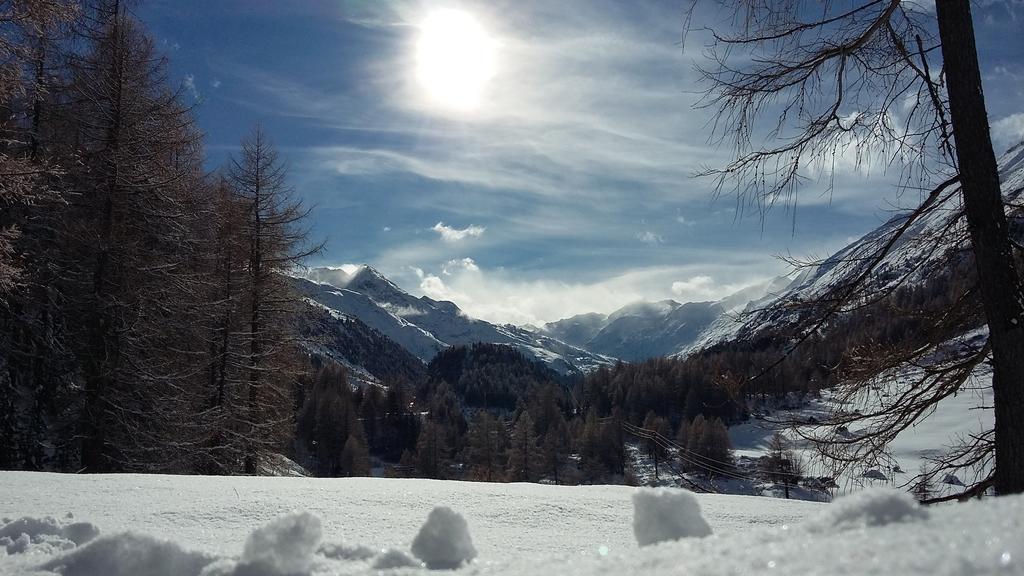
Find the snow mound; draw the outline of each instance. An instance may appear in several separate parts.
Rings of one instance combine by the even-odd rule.
[[[198,576],[204,567],[212,561],[211,557],[201,553],[184,551],[177,543],[157,539],[148,536],[128,532],[97,539],[85,546],[43,564],[40,569],[54,571],[66,576]]]
[[[242,556],[235,571],[236,576],[281,576],[308,573],[322,536],[321,522],[315,515],[305,512],[284,516],[254,531],[248,538],[245,544]]]
[[[40,518],[30,517],[23,517],[15,520],[8,520],[0,529],[0,549],[4,549],[8,555],[32,552],[49,553],[72,549],[93,539],[99,534],[99,530],[92,524],[83,522],[65,524],[59,520],[49,517]]]
[[[385,570],[410,567],[419,567],[421,564],[408,556],[406,553],[396,549],[388,549],[379,556],[374,563],[373,568],[379,570]]]
[[[369,547],[361,545],[333,544],[325,543],[317,550],[317,554],[321,555],[327,558],[337,560],[367,560],[377,555],[377,551]]]
[[[635,537],[639,546],[643,546],[690,537],[702,538],[711,534],[712,529],[702,516],[698,502],[692,493],[681,489],[665,488],[642,488],[633,493],[632,499],[634,508],[633,527]]]
[[[884,526],[895,523],[903,523],[927,520],[929,515],[910,494],[889,488],[872,488],[839,498],[826,508],[824,512],[808,520],[804,525],[807,530],[813,532],[828,532],[862,528]]]
[[[459,514],[445,506],[438,506],[433,509],[412,543],[412,553],[431,569],[454,569],[476,557],[477,552],[472,543],[466,520]]]

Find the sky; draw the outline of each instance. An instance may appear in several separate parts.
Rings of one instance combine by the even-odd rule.
[[[210,0],[148,0],[134,8],[169,58],[172,80],[180,82],[205,134],[211,170],[238,150],[238,142],[258,121],[287,161],[295,194],[312,208],[309,225],[312,239],[326,241],[326,248],[309,265],[370,264],[410,293],[454,302],[472,316],[495,322],[536,325],[585,312],[607,313],[636,300],[710,301],[790,271],[779,256],[824,257],[879,225],[910,200],[897,188],[895,170],[876,165],[860,171],[841,167],[833,180],[812,177],[802,186],[795,210],[783,205],[765,214],[739,209],[735,197],[715,197],[711,180],[694,177],[702,169],[727,163],[732,149],[712,141],[709,110],[696,107],[703,89],[694,66],[705,61],[700,31],[681,38],[688,1],[524,0]],[[1024,137],[1024,1],[973,3],[989,115],[998,152]],[[721,15],[698,2],[696,26],[727,26]]]

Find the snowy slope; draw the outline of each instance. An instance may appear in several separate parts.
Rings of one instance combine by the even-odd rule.
[[[763,299],[750,303],[742,313],[723,315],[710,324],[707,329],[690,343],[679,348],[675,355],[682,357],[717,343],[752,336],[766,327],[781,326],[796,319],[791,303],[809,300],[824,293],[848,276],[853,266],[860,266],[860,258],[871,253],[905,222],[906,215],[899,215],[840,250],[816,267],[803,270],[784,289],[771,292]],[[933,262],[940,263],[944,255],[936,251],[936,246],[933,240],[936,230],[945,230],[956,213],[951,209],[941,209],[929,213],[910,226],[872,273],[871,282],[880,289],[896,283],[905,277],[908,283],[920,282],[934,273]],[[1000,177],[1004,196],[1010,198],[1018,197],[1024,187],[1024,142],[1009,150],[999,158]]]
[[[940,456],[946,448],[993,427],[991,374],[982,368],[967,390],[939,401],[933,412],[899,434],[887,447],[893,458],[889,467],[874,470],[866,476],[863,469],[853,468],[836,479],[839,495],[869,486],[894,486],[908,489],[923,466],[930,464],[930,459]],[[788,447],[801,456],[806,476],[834,476],[833,470],[824,468],[812,444],[799,438],[785,423],[826,417],[838,408],[848,411],[884,400],[876,397],[862,397],[860,406],[840,405],[828,391],[824,391],[821,398],[811,399],[805,404],[786,409],[774,409],[766,416],[759,414],[747,421],[730,427],[729,435],[737,457],[757,458],[769,454],[772,435],[779,432],[790,441]],[[991,471],[987,466],[976,470],[968,469],[959,472],[960,478],[948,479],[969,484],[984,478]],[[939,482],[932,487],[934,497],[961,492],[963,485]],[[809,433],[813,430],[808,426],[803,432]]]
[[[497,325],[468,317],[454,303],[413,296],[400,288],[369,266],[362,266],[351,272],[332,268],[314,268],[304,272],[305,278],[296,278],[295,282],[303,295],[340,314],[355,317],[387,336],[424,361],[429,361],[439,350],[452,345],[464,345],[477,342],[507,344],[517,347],[529,357],[539,360],[560,373],[587,371],[614,360],[570,345],[548,335],[509,325]]]
[[[315,301],[307,298],[308,307],[303,316],[299,327],[307,350],[323,358],[332,360],[348,369],[349,382],[360,385],[376,385],[388,382],[403,381],[414,381],[425,374],[426,368],[422,360],[394,341],[355,317],[342,314]]]
[[[414,538],[434,506],[447,505],[465,518],[477,559],[454,574],[529,575],[634,574],[644,576],[687,574],[1024,574],[1024,496],[921,510],[905,495],[882,491],[866,492],[828,505],[776,499],[714,495],[690,497],[645,493],[636,500],[640,512],[634,515],[633,488],[617,486],[564,487],[523,484],[462,483],[425,480],[186,477],[119,475],[70,476],[0,472],[0,507],[8,517],[59,518],[49,523],[27,520],[0,526],[0,534],[16,534],[0,555],[0,575],[51,573],[32,571],[45,563],[67,575],[181,576],[319,574],[426,574],[426,569],[407,565]],[[634,535],[634,521],[647,540],[672,534],[696,536],[640,548]],[[450,525],[434,525],[440,545],[453,536]],[[709,536],[686,526],[699,524],[702,516],[713,533]],[[72,538],[83,544],[77,552]]]
[[[545,324],[541,330],[552,337],[568,342],[592,352],[628,361],[636,361],[671,354],[690,342],[726,310],[717,302],[679,303],[671,299],[655,302],[638,302],[627,305],[606,316],[594,313],[584,314]]]
[[[606,324],[586,345],[588,350],[632,361],[667,355],[677,350],[681,343],[689,342],[702,332],[708,325],[725,311],[721,306],[714,302],[680,303],[670,300],[650,303],[638,303],[622,308],[608,317]]]
[[[631,361],[670,355],[702,345],[725,327],[735,323],[734,315],[753,303],[762,302],[786,289],[793,281],[792,277],[781,276],[740,290],[718,301],[681,303],[671,300],[652,302],[641,301],[627,305],[608,315],[593,313],[583,314],[545,324],[540,330],[552,337],[595,353]]]

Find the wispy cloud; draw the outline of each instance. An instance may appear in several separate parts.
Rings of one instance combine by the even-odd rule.
[[[456,302],[470,314],[501,322],[540,322],[591,310],[608,312],[637,299],[708,300],[785,270],[772,254],[808,255],[864,233],[890,216],[884,207],[899,193],[870,161],[865,175],[853,153],[828,164],[805,165],[809,179],[803,183],[795,232],[790,215],[778,210],[761,222],[735,218],[745,208],[727,197],[715,204],[711,181],[692,178],[702,167],[723,165],[734,150],[709,145],[708,111],[692,109],[701,87],[691,65],[700,58],[701,33],[691,34],[685,54],[679,44],[683,9],[658,0],[624,3],[611,0],[517,1],[460,0],[451,3],[476,15],[498,44],[496,73],[475,112],[457,113],[435,109],[414,80],[416,25],[436,2],[340,0],[342,22],[332,22],[346,57],[331,49],[321,51],[336,62],[313,62],[301,73],[268,68],[255,61],[220,62],[208,72],[226,82],[217,99],[294,129],[288,150],[297,189],[318,206],[316,228],[336,240],[337,258],[366,260],[412,291]],[[1019,132],[1019,106],[1007,111],[1009,98],[996,99],[994,137],[1008,139]],[[997,81],[1008,85],[1015,64],[995,70]]]
[[[440,238],[447,242],[457,242],[469,238],[482,236],[487,229],[483,226],[471,225],[461,229],[446,225],[442,222],[438,222],[431,229],[439,234]]]
[[[701,301],[721,299],[743,288],[763,282],[768,276],[752,275],[740,266],[724,265],[713,267],[715,277],[699,274],[696,270],[706,267],[684,266],[648,267],[628,270],[591,282],[566,282],[549,279],[527,279],[514,272],[500,269],[483,269],[470,258],[448,261],[436,274],[419,270],[416,279],[419,292],[434,299],[453,301],[470,316],[498,323],[531,324],[537,325],[582,313],[593,312],[609,313],[627,304],[642,300],[657,300],[672,298],[682,301]]]
[[[635,238],[644,244],[653,245],[663,244],[665,239],[661,236],[649,230],[635,233]]]
[[[195,99],[200,99],[200,94],[196,86],[194,74],[188,74],[184,76],[183,82],[183,86],[188,93]]]

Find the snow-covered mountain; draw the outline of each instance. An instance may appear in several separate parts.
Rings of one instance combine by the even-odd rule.
[[[350,271],[338,268],[312,268],[304,272],[303,278],[295,278],[295,284],[304,296],[336,314],[356,318],[389,338],[425,362],[431,360],[441,349],[453,345],[463,345],[479,342],[514,345],[529,357],[539,360],[560,373],[587,371],[603,364],[610,364],[614,359],[590,352],[566,343],[547,334],[509,325],[497,325],[469,317],[452,302],[434,300],[426,296],[416,297],[404,291],[372,267],[362,266]]]
[[[546,324],[543,328],[544,333],[596,353],[632,361],[671,354],[700,334],[706,327],[726,310],[717,302],[681,303],[671,300],[656,302],[639,302],[628,305],[607,316],[595,313],[585,314]]]
[[[842,249],[815,267],[802,270],[792,278],[787,286],[768,293],[764,298],[749,303],[742,312],[722,315],[709,324],[701,334],[676,352],[676,356],[682,357],[717,343],[751,336],[768,327],[785,325],[797,318],[799,307],[793,304],[814,299],[830,290],[864,264],[865,258],[890,239],[894,232],[906,222],[907,215],[902,213]],[[911,284],[922,282],[939,271],[937,267],[946,265],[945,253],[936,250],[935,236],[958,232],[950,223],[958,214],[952,207],[930,212],[911,225],[872,272],[870,278],[871,285],[878,289],[900,282]],[[1024,141],[1009,149],[998,160],[1003,194],[1008,198],[1019,198],[1024,188]],[[1019,217],[1011,220],[1011,231],[1019,237],[1024,236],[1024,224]]]
[[[594,353],[610,356],[628,361],[637,361],[649,358],[672,355],[691,347],[705,337],[711,327],[728,321],[734,315],[745,308],[772,298],[785,289],[794,281],[793,277],[781,276],[742,289],[718,301],[680,303],[671,299],[654,302],[641,301],[627,305],[610,314],[588,313],[545,324],[540,331],[555,338]]]

